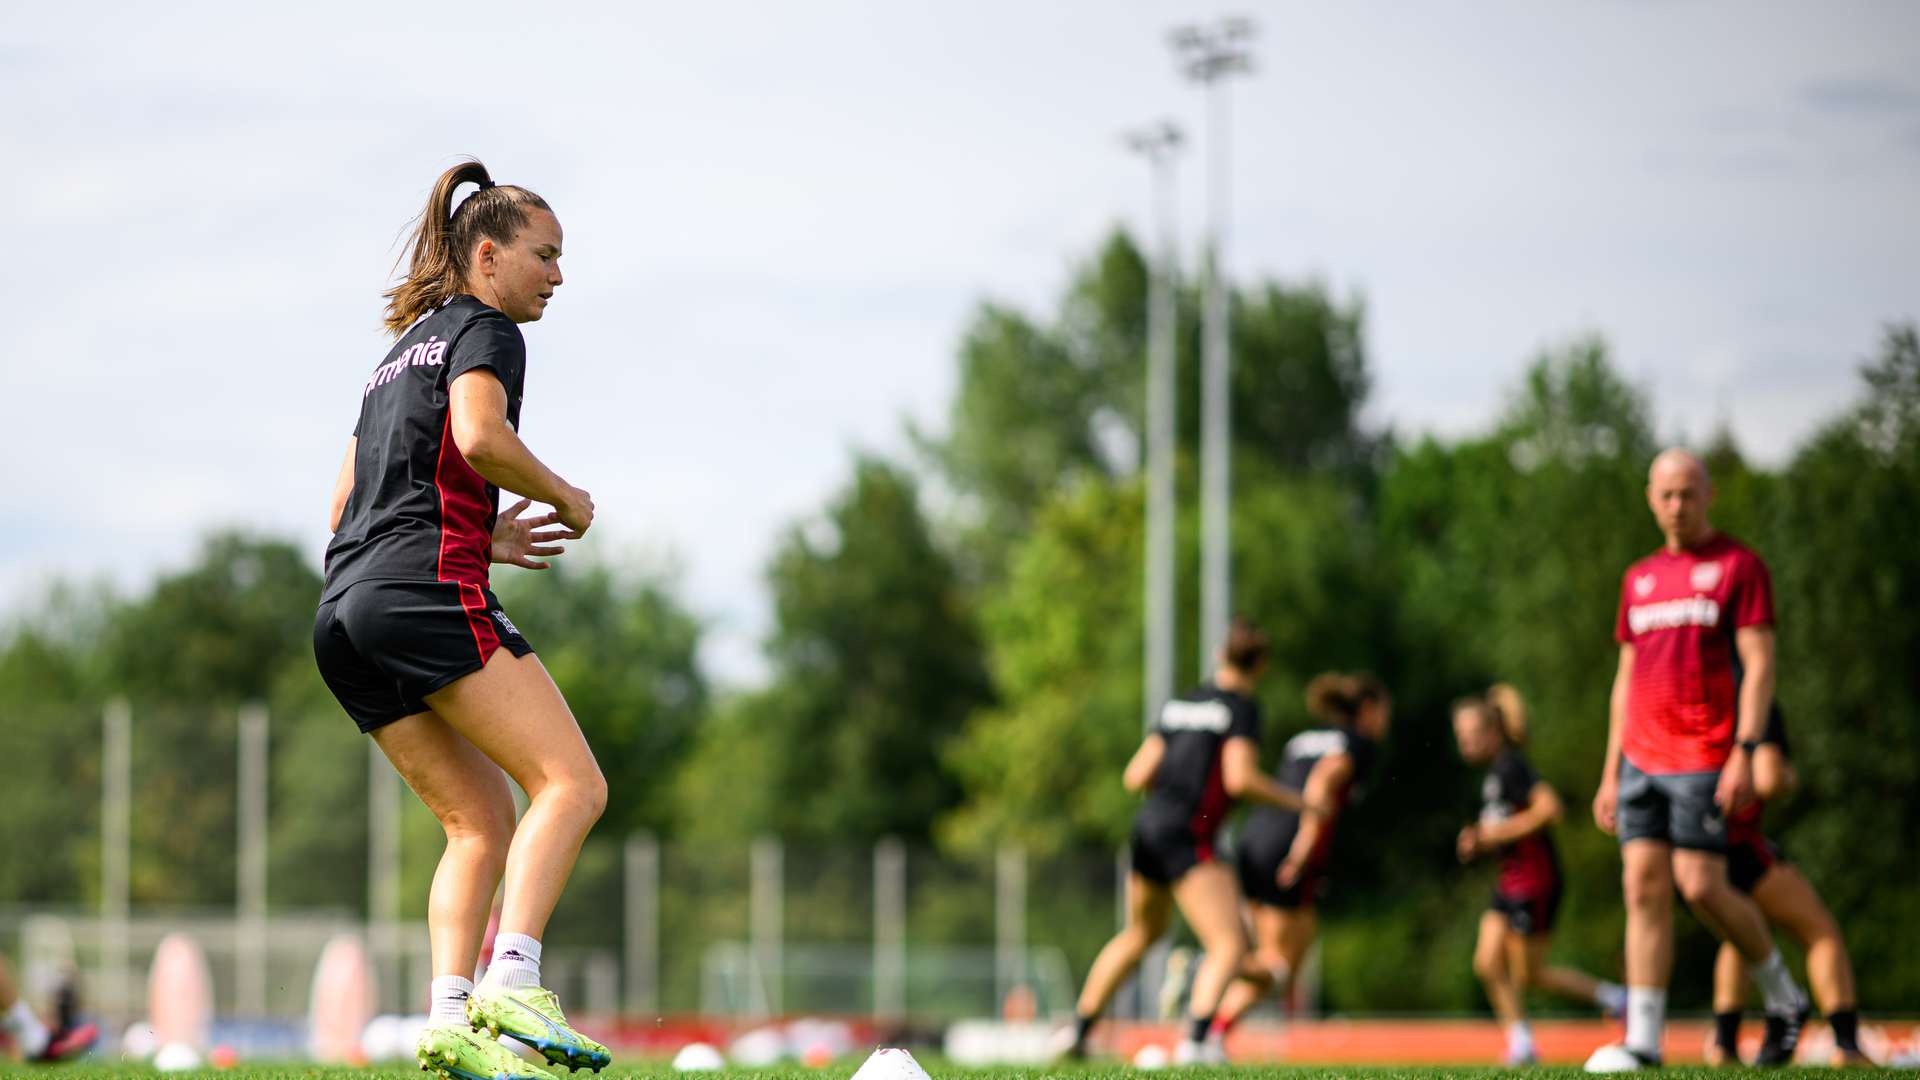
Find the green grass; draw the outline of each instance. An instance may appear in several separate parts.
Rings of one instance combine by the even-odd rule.
[[[1577,1068],[1543,1067],[1521,1071],[1467,1067],[1337,1067],[1249,1066],[1240,1068],[1163,1070],[1166,1080],[1442,1080],[1478,1080],[1497,1077],[1530,1080],[1567,1080],[1585,1075]],[[291,1066],[254,1067],[161,1074],[143,1066],[84,1064],[53,1067],[0,1066],[0,1072],[42,1076],[52,1080],[103,1080],[110,1077],[168,1076],[172,1080],[420,1080],[423,1074],[415,1068],[392,1067],[356,1069]],[[1141,1080],[1142,1071],[1105,1063],[1061,1069],[1000,1068],[972,1070],[936,1065],[930,1070],[935,1080],[1038,1080],[1056,1075],[1074,1080]],[[1661,1080],[1746,1080],[1761,1077],[1871,1077],[1912,1078],[1915,1072],[1885,1069],[1837,1071],[1825,1069],[1799,1068],[1780,1070],[1673,1066],[1654,1074]],[[717,1075],[717,1080],[848,1080],[858,1063],[852,1062],[818,1070],[796,1067],[762,1070],[730,1069]],[[664,1061],[614,1067],[599,1074],[601,1080],[680,1078]],[[584,1080],[593,1074],[574,1074]]]

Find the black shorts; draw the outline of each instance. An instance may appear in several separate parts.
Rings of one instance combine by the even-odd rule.
[[[1784,855],[1776,844],[1756,828],[1741,830],[1730,839],[1727,868],[1729,881],[1741,892],[1750,894],[1776,863],[1784,861]]]
[[[1618,836],[1621,844],[1640,839],[1655,839],[1676,847],[1724,855],[1727,851],[1727,824],[1714,799],[1720,773],[1713,771],[1649,775],[1623,756],[1619,766],[1617,816]]]
[[[1202,843],[1186,822],[1159,822],[1148,816],[1136,817],[1129,840],[1131,870],[1149,881],[1164,885],[1174,884],[1196,866],[1215,858],[1212,842]]]
[[[509,620],[491,591],[478,585],[449,582],[360,581],[319,605],[314,626],[314,651],[323,680],[363,733],[428,709],[423,698],[482,667],[502,647],[518,658],[534,651]]]
[[[1511,929],[1516,933],[1525,936],[1547,933],[1553,929],[1562,899],[1562,888],[1557,884],[1548,890],[1524,894],[1509,894],[1495,888],[1488,908],[1505,916]]]
[[[1278,870],[1291,847],[1291,835],[1285,845],[1262,844],[1253,838],[1246,838],[1235,860],[1242,894],[1250,901],[1277,908],[1292,909],[1315,906],[1326,884],[1324,859],[1316,859],[1309,862],[1293,885],[1283,888],[1278,881]]]

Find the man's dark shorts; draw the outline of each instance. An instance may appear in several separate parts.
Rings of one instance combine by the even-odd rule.
[[[1671,843],[1674,847],[1724,855],[1728,852],[1727,824],[1714,798],[1720,775],[1718,771],[1659,774],[1645,773],[1622,755],[1619,771],[1617,817],[1619,842],[1648,839]]]

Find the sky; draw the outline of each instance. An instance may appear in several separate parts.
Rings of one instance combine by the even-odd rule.
[[[0,215],[13,250],[0,264],[0,367],[18,447],[8,471],[16,525],[0,534],[0,613],[32,608],[53,579],[103,579],[131,591],[188,560],[208,530],[237,525],[295,538],[319,562],[328,495],[367,375],[389,347],[378,322],[403,230],[439,173],[467,153],[550,200],[566,229],[565,284],[527,337],[530,356],[522,433],[537,454],[595,496],[600,518],[574,554],[657,566],[710,626],[703,659],[724,682],[757,680],[768,605],[761,571],[778,538],[846,482],[853,452],[902,453],[907,421],[939,431],[953,387],[958,336],[986,298],[1048,314],[1072,269],[1115,225],[1144,228],[1148,172],[1120,143],[1123,130],[1164,116],[1193,137],[1179,168],[1179,231],[1189,269],[1204,225],[1204,97],[1178,74],[1166,37],[1174,25],[1242,12],[1256,21],[1255,72],[1232,83],[1229,266],[1238,278],[1317,279],[1366,303],[1373,424],[1452,437],[1483,428],[1538,350],[1596,331],[1654,401],[1663,435],[1699,439],[1725,424],[1760,462],[1773,464],[1857,394],[1857,374],[1888,322],[1920,315],[1920,4],[1707,2],[1163,3],[622,3],[412,5],[408,4],[29,5],[0,27]]]

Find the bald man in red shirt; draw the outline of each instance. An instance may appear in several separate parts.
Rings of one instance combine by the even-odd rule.
[[[1808,1010],[1807,997],[1788,972],[1757,907],[1727,879],[1727,816],[1753,799],[1751,754],[1764,732],[1774,689],[1774,621],[1769,574],[1757,553],[1711,527],[1707,513],[1714,492],[1705,465],[1684,450],[1669,449],[1656,457],[1649,474],[1647,500],[1665,541],[1661,549],[1635,563],[1624,576],[1616,629],[1620,655],[1610,703],[1609,739],[1593,816],[1602,829],[1621,838],[1626,924],[1627,1029],[1625,1042],[1599,1048],[1586,1065],[1593,1072],[1631,1071],[1658,1066],[1673,948],[1672,895],[1676,888],[1702,922],[1740,951],[1767,1003],[1768,1035],[1760,1063],[1789,1061]]]

